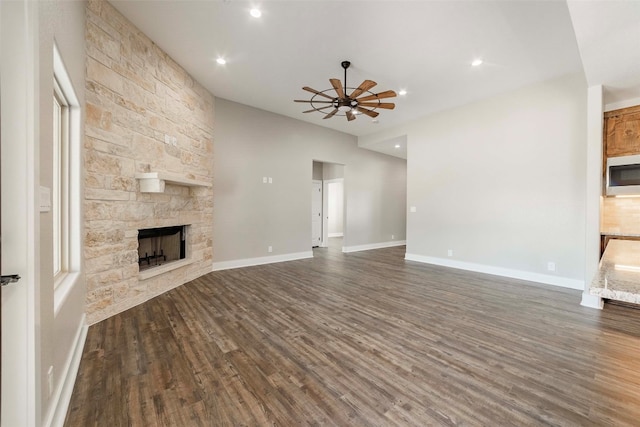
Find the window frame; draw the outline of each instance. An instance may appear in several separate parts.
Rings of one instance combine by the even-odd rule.
[[[69,179],[70,113],[69,103],[57,80],[54,76],[53,89],[54,114],[53,133],[53,178],[52,201],[53,227],[53,255],[54,289],[58,286],[69,270]]]
[[[76,286],[82,286],[84,281],[81,273],[82,269],[82,142],[83,135],[82,111],[80,102],[54,39],[53,48],[53,81],[54,91],[58,89],[67,105],[64,121],[66,127],[63,133],[68,144],[60,152],[63,163],[63,182],[60,182],[60,195],[62,199],[59,203],[61,209],[60,222],[61,232],[60,241],[64,246],[60,251],[62,268],[60,272],[53,277],[54,307],[54,316],[57,317]],[[53,260],[50,264],[53,272]]]

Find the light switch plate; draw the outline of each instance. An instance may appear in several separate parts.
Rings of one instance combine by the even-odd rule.
[[[40,186],[40,212],[50,212],[51,210],[51,199],[50,188],[42,186]]]

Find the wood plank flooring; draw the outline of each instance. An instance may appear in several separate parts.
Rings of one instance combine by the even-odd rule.
[[[90,327],[65,426],[321,426],[428,426],[451,425],[486,426],[640,426],[640,310],[608,304],[603,312],[581,307],[578,291],[404,261],[404,247],[344,254],[332,249],[315,249],[313,259],[211,273],[132,309]]]

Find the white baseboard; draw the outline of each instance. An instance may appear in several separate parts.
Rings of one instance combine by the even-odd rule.
[[[341,232],[339,233],[328,233],[328,236],[329,238],[334,237],[343,237],[343,233]]]
[[[406,245],[406,240],[394,240],[390,241],[370,244],[350,246],[345,246],[341,249],[343,253],[347,253],[361,251],[385,248],[397,246],[401,246]]]
[[[584,290],[584,282],[580,280],[531,272],[466,262],[406,253],[404,258],[407,260],[471,271],[501,276],[530,281],[578,290]]]
[[[586,307],[603,310],[603,308],[604,302],[603,304],[602,298],[596,295],[592,295],[585,291],[582,295],[581,305]]]
[[[260,265],[297,260],[302,259],[313,258],[313,251],[306,251],[304,252],[293,253],[261,257],[217,262],[213,263],[212,271],[216,271]]]
[[[65,420],[72,395],[86,339],[88,328],[85,321],[84,313],[81,319],[80,326],[75,336],[73,348],[68,358],[62,374],[61,380],[54,391],[49,407],[50,409],[43,425],[51,427],[62,427]]]

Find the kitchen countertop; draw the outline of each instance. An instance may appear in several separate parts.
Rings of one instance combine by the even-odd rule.
[[[640,234],[633,232],[629,232],[615,231],[608,230],[606,231],[601,231],[601,235],[603,236],[607,236],[616,237],[616,236],[623,237],[640,237]]]
[[[590,294],[614,300],[640,304],[640,241],[634,240],[624,240],[612,239],[608,243],[600,262],[599,270],[590,287]]]

